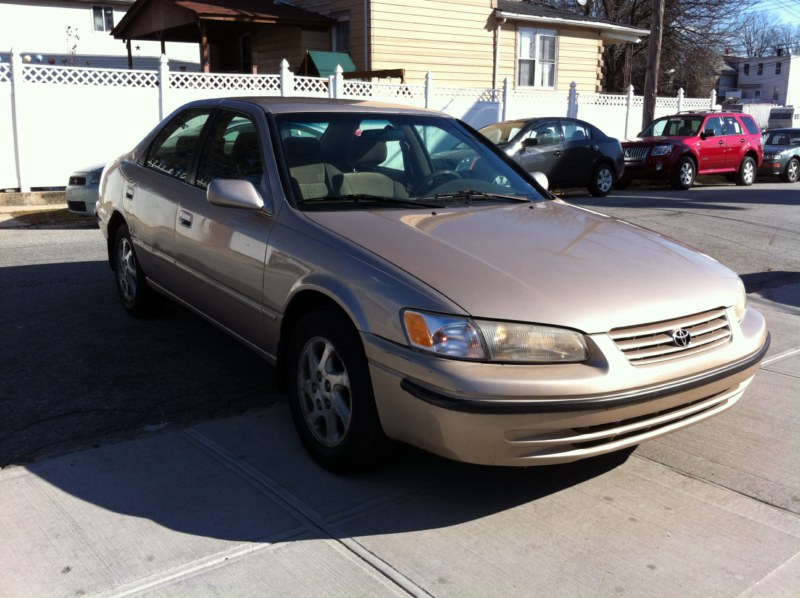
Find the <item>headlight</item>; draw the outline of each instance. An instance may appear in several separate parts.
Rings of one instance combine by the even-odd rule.
[[[97,184],[100,182],[103,169],[96,171],[95,172],[92,177],[90,183],[93,184]]]
[[[662,145],[658,146],[655,146],[652,151],[651,156],[662,156],[670,154],[672,151],[674,146],[670,145]]]
[[[464,359],[498,362],[555,363],[582,362],[588,359],[588,349],[582,334],[569,330],[539,325],[480,320],[407,310],[403,314],[403,323],[410,346],[440,355]]]
[[[744,284],[740,279],[740,288],[736,303],[734,305],[734,312],[736,317],[739,322],[741,322],[747,307],[747,297],[745,288]]]

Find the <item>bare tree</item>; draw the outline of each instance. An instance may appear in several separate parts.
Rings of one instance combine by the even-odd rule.
[[[737,30],[734,38],[737,43],[735,49],[744,56],[751,57],[763,57],[773,54],[773,44],[778,34],[778,28],[773,17],[764,12],[744,13],[739,21]]]
[[[671,94],[681,87],[688,95],[706,96],[713,87],[720,57],[731,42],[739,25],[739,15],[754,4],[755,0],[740,0],[734,7],[729,0],[665,0],[664,24],[662,38],[662,52],[658,77],[658,89]],[[624,92],[630,83],[638,93],[642,92],[646,76],[649,39],[645,37],[641,44],[608,44],[604,50],[604,86],[607,91]],[[585,6],[578,5],[576,0],[534,0],[538,3],[620,24],[649,29],[651,24],[651,0],[588,0]]]

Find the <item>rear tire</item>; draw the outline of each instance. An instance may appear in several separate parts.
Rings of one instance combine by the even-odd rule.
[[[148,316],[156,306],[156,295],[147,284],[145,274],[138,262],[127,225],[122,224],[117,230],[115,235],[113,260],[116,286],[121,303],[128,313],[136,317]]]
[[[306,450],[315,461],[328,470],[345,473],[363,470],[375,465],[378,460],[385,455],[388,443],[380,423],[374,399],[372,384],[365,353],[359,337],[349,320],[332,308],[323,308],[304,316],[298,323],[290,340],[288,360],[290,370],[289,391],[290,406],[295,429]]]
[[[696,168],[693,159],[685,155],[679,162],[671,181],[673,189],[686,190],[690,189],[694,182],[696,175]]]
[[[797,182],[800,178],[800,160],[797,158],[792,158],[787,165],[786,169],[782,175],[783,180],[788,183],[793,183]]]
[[[740,186],[749,186],[754,183],[756,176],[756,164],[752,157],[745,156],[740,165],[736,180],[736,184]]]
[[[608,195],[614,186],[615,178],[615,174],[613,168],[606,164],[600,164],[595,170],[592,176],[590,183],[587,188],[591,195],[597,197],[602,197]]]

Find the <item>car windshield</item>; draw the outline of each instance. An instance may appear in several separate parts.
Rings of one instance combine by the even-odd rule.
[[[681,115],[657,119],[650,124],[639,136],[642,137],[658,137],[662,136],[673,137],[683,137],[696,135],[700,130],[703,120],[703,116],[685,116]]]
[[[282,114],[275,117],[287,174],[297,206],[302,209],[356,209],[421,207],[426,208],[467,203],[471,204],[538,200],[544,197],[514,166],[504,160],[483,140],[478,139],[454,120],[425,114],[339,113]]]
[[[800,146],[800,129],[795,130],[788,130],[769,131],[765,134],[763,143],[765,145],[788,146]]]

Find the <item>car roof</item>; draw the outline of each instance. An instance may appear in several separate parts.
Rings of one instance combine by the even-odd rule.
[[[190,104],[195,106],[206,105],[216,105],[220,103],[245,103],[259,107],[269,114],[332,112],[349,112],[356,113],[367,112],[419,114],[443,116],[449,118],[453,118],[441,112],[427,109],[389,103],[370,101],[305,97],[244,96],[233,96],[211,100],[199,100]]]

